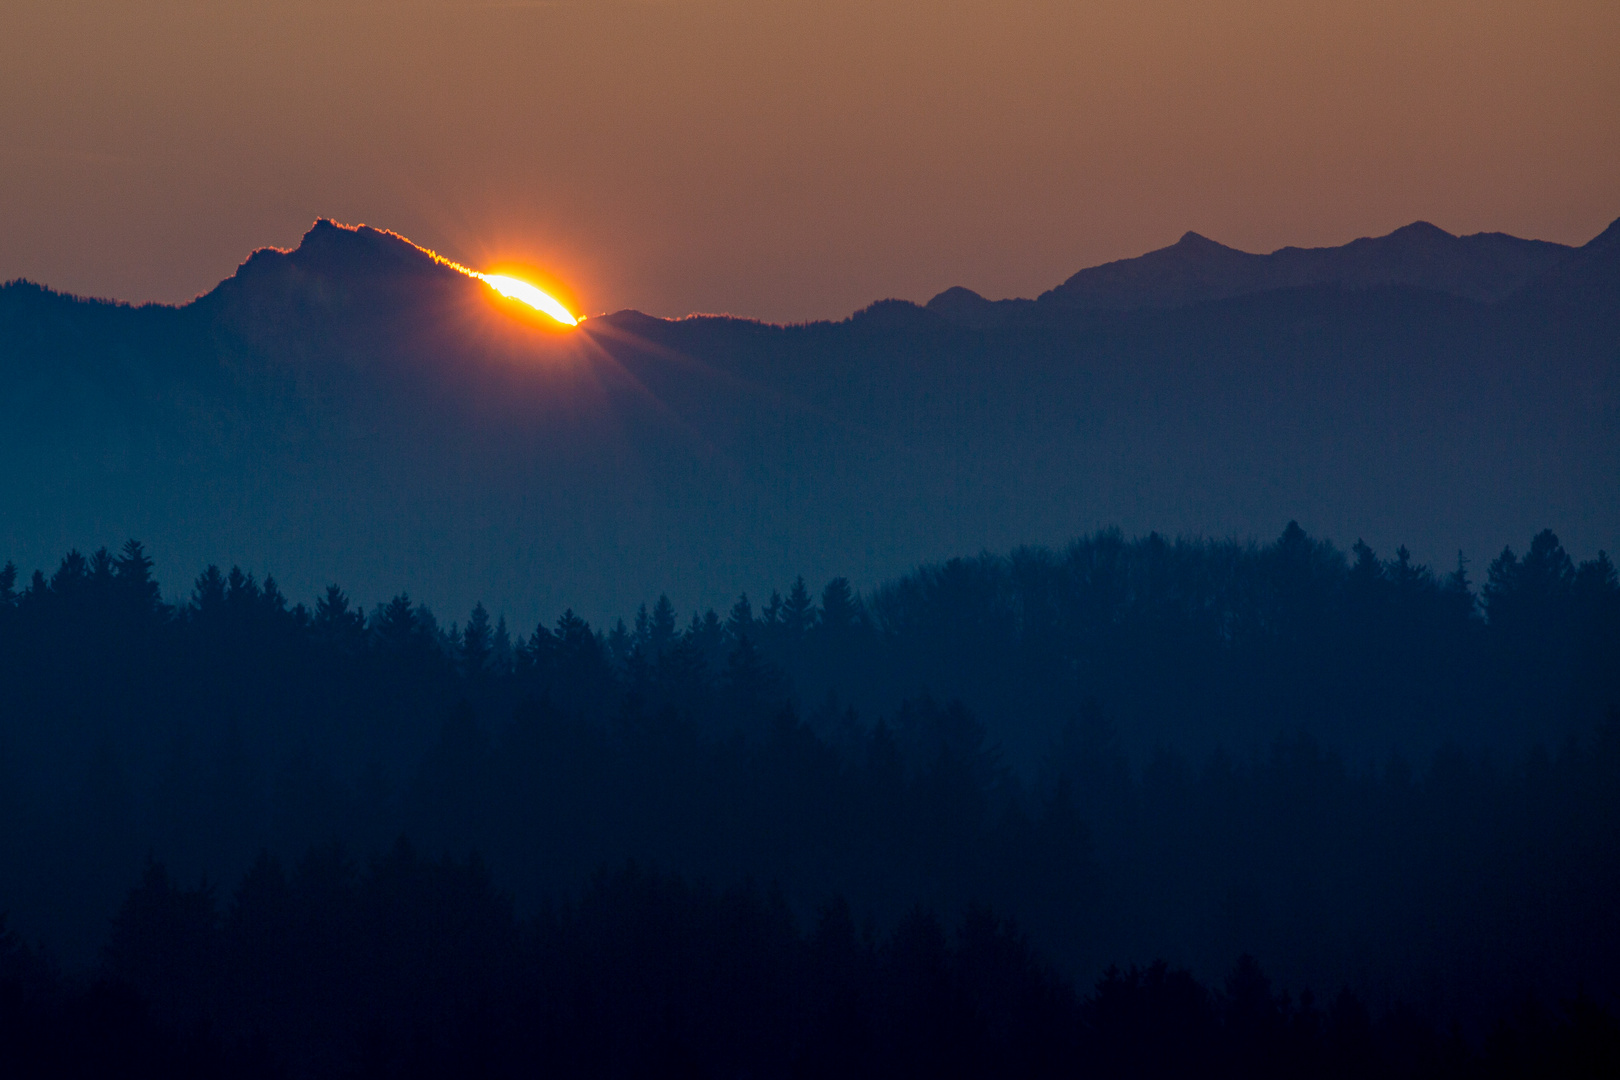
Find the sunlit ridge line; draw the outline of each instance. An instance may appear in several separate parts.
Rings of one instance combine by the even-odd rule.
[[[522,280],[502,275],[473,274],[503,296],[519,300],[543,312],[558,322],[570,326],[576,326],[579,322],[562,304],[538,288]]]
[[[373,233],[400,243],[439,265],[484,282],[501,295],[518,300],[547,315],[562,325],[576,327],[580,322],[564,305],[540,289],[520,279],[499,275],[488,275],[455,262],[397,232],[360,223],[356,225],[347,225],[330,218],[317,218],[314,229],[305,237],[305,241],[324,225],[339,231],[357,234]],[[270,247],[257,250],[292,254],[290,250]]]
[[[568,309],[553,297],[531,284],[510,276],[485,274],[462,265],[433,252],[428,252],[440,263],[458,272],[482,281],[503,296],[521,301],[548,315],[556,321],[567,326],[578,326],[578,320]]]

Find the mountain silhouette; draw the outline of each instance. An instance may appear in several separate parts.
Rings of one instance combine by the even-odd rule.
[[[1620,219],[1594,239],[1528,282],[1517,299],[1524,305],[1569,313],[1578,318],[1584,313],[1598,312],[1612,319],[1620,309]]]
[[[586,320],[576,332],[551,333],[481,283],[396,234],[321,220],[294,251],[259,250],[212,292],[179,307],[86,301],[22,281],[0,286],[0,555],[31,571],[69,549],[145,539],[169,581],[232,560],[274,573],[292,597],[312,597],[332,575],[369,605],[405,587],[450,612],[499,597],[516,623],[573,606],[595,619],[623,614],[678,579],[693,590],[677,604],[727,607],[739,589],[767,595],[802,573],[813,582],[844,574],[865,588],[932,558],[1064,540],[1099,526],[1269,538],[1291,519],[1346,545],[1358,536],[1449,567],[1460,543],[1477,562],[1549,524],[1580,554],[1620,546],[1616,227],[1576,250],[1493,234],[1457,238],[1424,224],[1342,247],[1248,255],[1191,235],[1161,252],[1083,271],[1038,300],[993,302],[954,289],[921,306],[884,300],[843,321],[783,327],[734,318],[657,319],[631,310]]]
[[[1501,300],[1572,255],[1573,248],[1491,232],[1458,237],[1422,220],[1380,237],[1358,239],[1340,247],[1316,248],[1286,247],[1265,255],[1246,253],[1189,231],[1176,244],[1139,256],[1084,269],[1039,298],[1040,305],[1057,308],[1118,311],[1177,307],[1277,289],[1329,285],[1351,288],[1398,286],[1427,289],[1483,302]],[[959,288],[943,292],[927,305],[940,314],[974,325],[996,325],[1033,306],[1023,300],[994,305],[968,290]]]

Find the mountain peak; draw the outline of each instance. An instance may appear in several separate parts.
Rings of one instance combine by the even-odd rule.
[[[927,302],[926,309],[954,321],[966,322],[976,318],[993,307],[992,302],[973,290],[960,286],[953,286],[939,293]]]
[[[1422,220],[1418,220],[1395,230],[1383,239],[1401,238],[1406,239],[1457,240],[1457,236],[1429,222]]]
[[[347,232],[356,232],[362,228],[370,228],[366,226],[345,226],[340,224],[333,219],[325,217],[321,217],[316,219],[304,236],[304,242],[308,242],[311,237],[330,233]]]
[[[925,306],[926,310],[935,314],[954,324],[981,329],[1006,325],[1034,306],[1035,301],[1025,299],[989,300],[973,290],[960,286],[954,286],[934,296]]]
[[[1236,250],[1193,231],[1189,230],[1183,234],[1173,247],[1177,249],[1194,249],[1227,251]]]
[[[454,264],[397,233],[364,225],[347,225],[323,216],[315,221],[292,250],[270,247],[255,250],[236,272],[203,299],[208,305],[230,307],[245,303],[265,313],[287,304],[310,304],[330,311],[354,304],[377,313],[392,312],[391,318],[410,317],[457,297],[477,284]]]
[[[850,325],[869,330],[896,331],[928,330],[937,328],[946,321],[940,314],[907,300],[889,298],[877,301],[854,313],[845,321]]]
[[[291,260],[302,269],[331,272],[397,272],[434,273],[454,272],[452,264],[435,253],[414,243],[400,234],[362,224],[349,226],[324,217],[316,220],[290,255]]]
[[[293,249],[266,247],[255,250],[238,270],[237,277],[284,272],[287,267],[319,275],[350,277],[358,275],[439,274],[455,273],[459,268],[433,251],[419,246],[400,234],[362,224],[349,226],[324,217],[316,220]]]

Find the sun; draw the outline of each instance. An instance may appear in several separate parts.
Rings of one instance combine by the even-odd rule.
[[[472,272],[472,276],[477,277],[503,296],[521,301],[542,312],[561,324],[568,326],[578,326],[578,320],[556,299],[531,284],[513,277]]]
[[[500,295],[523,303],[546,315],[560,325],[570,327],[577,327],[580,321],[557,299],[527,281],[507,275],[482,273],[423,248],[423,250],[436,262],[466,276],[483,281]]]

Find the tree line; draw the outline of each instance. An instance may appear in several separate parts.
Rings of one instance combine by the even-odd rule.
[[[226,897],[209,884],[185,888],[152,862],[119,908],[93,977],[68,981],[0,923],[0,1031],[11,1075],[322,1076],[615,1076],[1270,1077],[1606,1077],[1620,1066],[1620,1021],[1585,992],[1551,1006],[1527,996],[1501,1015],[1478,1044],[1404,1004],[1373,1012],[1348,988],[1324,999],[1277,990],[1256,961],[1245,954],[1213,986],[1166,962],[1106,970],[1084,995],[1039,956],[1016,926],[983,906],[970,907],[952,928],[920,906],[881,933],[836,899],[818,907],[803,929],[781,894],[747,882],[719,892],[631,865],[595,874],[579,899],[520,920],[479,859],[425,858],[403,839],[383,854],[359,863],[337,846],[313,847],[290,867],[262,854]]]
[[[93,961],[109,920],[154,858],[183,892],[334,844],[368,858],[406,837],[427,860],[485,858],[496,887],[524,915],[578,899],[602,867],[635,864],[722,890],[769,883],[801,923],[838,900],[882,940],[921,907],[953,927],[984,906],[1015,922],[1053,970],[1084,985],[1110,965],[1168,961],[1212,981],[1240,954],[1256,955],[1282,986],[1353,987],[1375,1007],[1412,999],[1434,1023],[1458,1017],[1474,1045],[1517,992],[1612,1001],[1620,948],[1610,896],[1620,895],[1620,721],[1620,587],[1606,555],[1576,564],[1549,531],[1491,561],[1477,590],[1463,563],[1446,575],[1360,545],[1345,553],[1293,526],[1268,546],[1097,533],[1057,552],[1034,549],[934,565],[861,597],[843,579],[681,619],[666,597],[603,629],[571,613],[521,633],[481,606],[449,626],[403,593],[365,612],[334,585],[311,605],[291,603],[271,578],[208,567],[182,602],[165,601],[142,546],[66,556],[52,574],[0,571],[0,911],[75,968]]]

